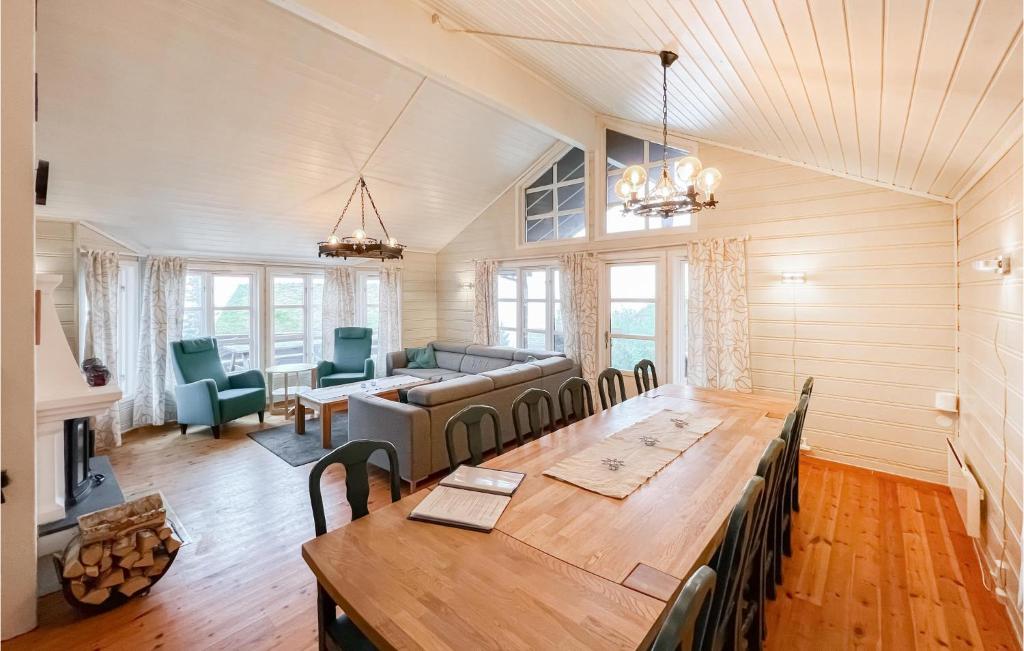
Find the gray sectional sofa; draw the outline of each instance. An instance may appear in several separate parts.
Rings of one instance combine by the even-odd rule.
[[[430,384],[409,389],[405,403],[363,394],[352,395],[349,401],[349,439],[387,439],[397,446],[402,476],[414,491],[416,483],[449,466],[444,430],[450,417],[468,405],[483,404],[495,407],[501,416],[503,442],[514,440],[511,412],[512,400],[530,387],[540,387],[554,395],[563,381],[579,374],[579,366],[561,353],[545,351],[531,351],[512,348],[432,342],[438,367],[430,369],[408,369],[404,352],[389,353],[387,360],[387,375],[411,375],[434,381]],[[457,449],[464,459],[469,457],[464,440],[459,440]],[[485,444],[493,439],[489,423],[484,423]]]

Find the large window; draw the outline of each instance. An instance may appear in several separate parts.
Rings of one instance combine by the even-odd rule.
[[[535,268],[509,268],[498,270],[498,320],[501,345],[516,346],[534,350],[564,350],[564,333],[562,324],[559,269],[555,267],[539,267]]]
[[[254,344],[256,329],[256,311],[254,307],[255,275],[251,273],[200,271],[190,271],[186,277],[186,289],[183,336],[187,338],[206,336],[216,336],[222,362],[228,371],[256,367],[257,350]]]
[[[631,371],[639,360],[648,359],[657,362],[658,329],[657,298],[657,264],[653,263],[608,265],[608,294],[609,328],[606,335],[606,342],[611,368]]]
[[[358,272],[356,320],[359,326],[372,328],[372,344],[371,355],[376,356],[378,349],[380,318],[380,279],[378,274],[371,272]]]
[[[572,148],[553,165],[538,176],[524,191],[525,241],[529,243],[583,237],[586,229],[585,204],[585,154],[580,148]]]
[[[314,362],[322,358],[322,313],[323,275],[306,273],[291,274],[271,274],[270,279],[270,324],[272,364]]]
[[[611,233],[689,226],[691,222],[691,216],[687,214],[665,219],[657,216],[651,217],[640,217],[623,214],[623,203],[614,190],[615,184],[621,179],[623,170],[630,165],[639,164],[644,166],[648,172],[647,187],[640,195],[644,196],[657,183],[660,177],[664,149],[661,144],[644,140],[610,130],[606,130],[607,177],[606,232]],[[690,154],[685,151],[670,147],[666,150],[671,173],[674,169],[673,162]]]

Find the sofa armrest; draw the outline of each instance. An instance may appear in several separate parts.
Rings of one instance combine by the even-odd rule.
[[[349,397],[349,440],[364,439],[385,440],[394,444],[398,452],[401,477],[407,480],[416,481],[426,478],[430,473],[431,448],[430,437],[430,417],[427,411],[421,407],[388,400],[368,394],[356,393]],[[369,460],[376,465],[375,458]]]
[[[364,374],[366,379],[369,380],[375,378],[375,363],[373,358],[367,358],[364,363]]]
[[[244,371],[228,375],[229,385],[232,389],[245,388],[266,388],[266,380],[261,370],[254,369]]]
[[[220,424],[220,413],[217,384],[213,379],[203,379],[196,382],[174,386],[177,408],[177,421],[182,424],[208,425],[212,426]]]
[[[334,365],[332,361],[322,360],[317,363],[317,383],[318,387],[323,386],[320,382],[325,377],[334,373]]]
[[[398,369],[402,369],[407,367],[408,362],[405,350],[388,353],[386,357],[386,375],[390,376],[394,375],[394,371]]]

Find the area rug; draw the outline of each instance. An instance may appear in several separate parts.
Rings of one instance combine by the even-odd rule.
[[[305,435],[296,435],[294,422],[290,421],[283,425],[268,429],[251,432],[247,436],[292,466],[301,466],[318,460],[329,451],[322,447],[320,422],[320,418],[308,418],[306,422]],[[346,413],[335,413],[332,418],[332,449],[336,448],[348,441],[348,422]]]

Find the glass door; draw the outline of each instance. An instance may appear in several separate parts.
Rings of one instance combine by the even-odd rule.
[[[607,365],[620,370],[625,374],[631,374],[635,364],[642,359],[650,359],[658,366],[664,350],[664,329],[658,325],[665,320],[660,306],[659,262],[655,261],[608,263],[606,267],[605,320],[604,340]],[[627,386],[632,386],[633,382],[627,382]]]

